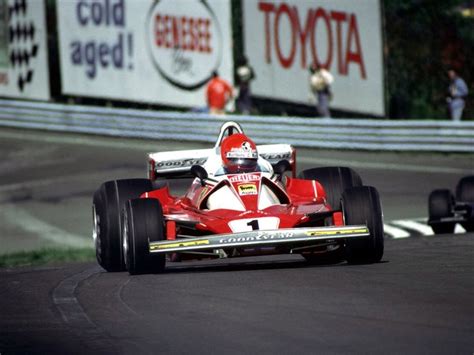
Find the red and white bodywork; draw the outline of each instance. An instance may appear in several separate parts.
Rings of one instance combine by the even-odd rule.
[[[231,246],[235,249],[233,254],[244,255],[250,253],[275,252],[292,252],[296,242],[305,244],[304,248],[317,248],[338,245],[343,238],[368,236],[367,226],[344,226],[342,212],[331,208],[326,201],[326,194],[320,182],[295,178],[296,160],[295,149],[289,145],[282,144],[257,146],[258,156],[258,172],[235,174],[224,174],[220,153],[220,144],[227,134],[242,132],[240,126],[233,122],[227,122],[222,128],[215,148],[189,151],[155,153],[149,154],[149,179],[156,180],[163,177],[190,176],[191,165],[201,165],[206,171],[208,177],[204,180],[196,177],[183,197],[172,196],[167,186],[145,193],[140,197],[158,199],[162,205],[166,228],[166,241],[154,242],[150,243],[150,252],[181,252],[197,254],[200,249],[211,250],[213,254],[218,254],[219,245],[228,251]],[[281,160],[288,160],[293,177],[283,176],[274,172],[273,166]]]

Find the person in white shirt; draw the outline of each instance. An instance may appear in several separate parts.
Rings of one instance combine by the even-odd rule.
[[[329,108],[329,103],[332,98],[331,85],[333,83],[334,79],[331,73],[316,63],[312,63],[309,69],[311,74],[310,77],[310,86],[311,90],[317,99],[317,110],[320,117],[328,118],[332,117],[331,116]]]
[[[450,82],[448,89],[448,95],[447,99],[448,107],[452,121],[461,121],[462,115],[465,105],[465,99],[468,95],[468,88],[465,82],[457,73],[454,69],[448,70],[448,75]]]

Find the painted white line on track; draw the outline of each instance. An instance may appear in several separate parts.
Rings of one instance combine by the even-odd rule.
[[[57,227],[47,223],[34,216],[24,209],[12,204],[5,204],[0,210],[0,217],[5,220],[5,222],[21,228],[25,231],[45,240],[51,241],[58,244],[73,247],[92,247],[93,245],[92,238],[88,238],[83,236],[75,235]]]
[[[434,233],[431,227],[425,224],[423,224],[413,220],[398,220],[394,221],[391,221],[391,224],[395,224],[395,225],[403,227],[407,229],[416,231],[422,234],[423,235],[434,235]]]
[[[456,224],[455,227],[454,233],[457,234],[467,233],[466,232],[466,231],[460,224]]]
[[[76,296],[76,291],[80,284],[91,277],[101,272],[102,269],[97,265],[62,280],[52,293],[52,301],[64,321],[77,336],[83,336],[85,334],[94,341],[89,341],[88,346],[89,353],[104,353],[104,349],[113,349],[115,353],[120,349],[114,349],[115,344],[107,334],[92,321],[80,303]]]
[[[399,228],[386,224],[384,224],[384,233],[388,235],[394,239],[398,239],[407,238],[411,236],[410,233],[409,233],[403,229]]]

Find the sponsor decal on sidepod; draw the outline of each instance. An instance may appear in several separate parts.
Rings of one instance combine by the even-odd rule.
[[[244,185],[239,185],[238,188],[239,195],[245,196],[246,195],[256,195],[257,193],[257,186],[254,184],[242,184]]]

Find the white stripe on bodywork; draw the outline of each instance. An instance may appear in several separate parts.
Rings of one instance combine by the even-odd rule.
[[[314,180],[312,180],[312,184],[315,198],[319,197],[318,196],[316,181]]]

